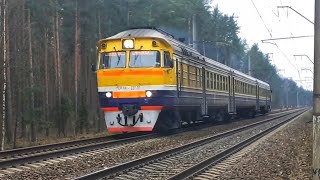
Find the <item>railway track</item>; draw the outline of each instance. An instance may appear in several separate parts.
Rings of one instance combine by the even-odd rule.
[[[85,145],[96,144],[102,142],[118,139],[123,139],[128,137],[133,136],[145,135],[147,133],[131,133],[129,134],[120,134],[109,136],[100,137],[84,139],[79,140],[69,141],[44,145],[34,146],[21,148],[13,149],[2,151],[0,151],[0,161],[3,160],[16,157],[22,156],[39,153],[49,151],[59,150],[63,149],[68,148]]]
[[[134,133],[130,133],[123,135],[116,135],[108,137],[103,137],[73,141],[66,142],[46,145],[23,148],[4,151],[0,152],[0,174],[7,174],[8,170],[13,170],[14,171],[22,167],[37,167],[37,165],[50,164],[59,162],[79,157],[94,155],[95,152],[99,153],[107,151],[113,148],[119,147],[119,146],[142,141],[162,136],[158,134]],[[195,127],[188,127],[174,133],[180,133],[185,131],[196,130],[207,127],[209,126],[205,124]],[[287,112],[278,112],[274,114],[282,114]],[[135,136],[133,137],[127,137],[129,136]]]
[[[19,165],[25,165],[29,163],[47,160],[51,160],[53,158],[62,158],[66,156],[76,154],[88,152],[96,150],[101,150],[101,151],[118,146],[136,142],[157,137],[160,136],[157,134],[146,134],[142,135],[138,135],[133,137],[122,138],[118,134],[112,138],[120,138],[115,140],[111,138],[105,138],[107,137],[101,138],[89,139],[82,141],[74,141],[63,143],[32,147],[19,149],[8,151],[3,151],[0,155],[1,159],[0,160],[0,168],[3,169],[11,167],[15,167]]]
[[[272,118],[251,124],[212,136],[184,145],[164,151],[132,161],[104,169],[76,178],[77,179],[158,179],[182,179],[194,176],[194,172],[199,172],[198,166],[202,168],[209,163],[216,163],[220,161],[234,153],[273,130],[293,119],[306,111],[301,109],[300,111]],[[206,159],[211,156],[210,160]],[[197,164],[197,168],[193,166]]]
[[[56,143],[44,145],[34,146],[21,148],[13,149],[2,151],[0,151],[0,161],[3,160],[16,157],[22,156],[39,153],[49,151],[59,150],[63,149],[68,148],[85,145],[95,144],[116,139],[121,139],[130,137],[134,136],[145,135],[148,133],[141,133],[137,133],[119,134],[110,136],[93,138],[84,139],[71,141],[68,141],[60,143]],[[269,115],[281,113],[282,113],[286,111],[277,110],[275,111],[270,113]]]

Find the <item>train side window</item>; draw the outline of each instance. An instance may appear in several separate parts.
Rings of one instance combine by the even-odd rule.
[[[219,75],[219,90],[222,90],[222,77],[223,76]]]
[[[235,84],[236,89],[236,92],[239,93],[239,84],[237,80],[236,81],[236,86]]]
[[[245,83],[241,82],[241,93],[244,94],[244,84]]]
[[[221,90],[224,91],[224,76],[221,76]]]
[[[238,80],[237,83],[237,93],[240,93],[240,84]]]
[[[224,84],[224,78],[225,77],[221,76],[221,88],[220,86],[221,90],[222,92],[224,88],[224,86],[223,88]]]
[[[227,76],[226,79],[226,91],[229,91],[229,76]]]
[[[214,79],[213,77],[214,84],[212,85],[214,85],[213,89],[217,89],[217,87],[216,82],[217,84],[216,76],[217,76],[214,72]]]
[[[246,94],[246,83],[242,83],[242,90],[243,94]]]
[[[227,75],[226,79],[227,77],[227,91],[231,90],[230,89],[230,79]]]
[[[207,88],[209,88],[209,71],[207,71]]]
[[[173,68],[174,66],[173,60],[172,60],[170,56],[170,52],[166,51],[163,53],[164,63],[164,67],[167,68]]]
[[[222,80],[222,86],[221,90],[224,91],[225,89],[225,80],[224,76],[221,76]]]
[[[237,79],[235,84],[236,92],[239,93],[239,89],[238,82]]]
[[[210,88],[213,89],[213,73],[210,73]]]
[[[202,71],[199,67],[199,86],[202,87]]]
[[[195,77],[196,81],[195,79],[196,83],[195,86],[197,89],[198,85],[198,79],[199,81],[198,76],[199,76],[198,73],[198,68],[196,66],[195,71]]]
[[[247,89],[247,83],[245,83],[245,94],[248,94]]]
[[[190,79],[191,79],[190,76],[190,65],[187,65],[187,86],[190,87],[191,86]]]
[[[183,86],[186,86],[187,88],[188,84],[188,75],[189,77],[188,72],[188,65],[184,63],[182,65],[183,79]]]
[[[218,75],[216,76],[217,82],[217,90],[220,90],[220,78],[219,80],[220,76]]]
[[[225,77],[225,91],[229,90],[228,89],[228,79],[229,78]]]
[[[242,93],[245,94],[245,83],[242,83]]]

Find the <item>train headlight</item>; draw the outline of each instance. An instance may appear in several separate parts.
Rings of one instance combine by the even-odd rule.
[[[111,98],[112,97],[112,93],[111,92],[107,92],[106,95],[107,98]]]
[[[152,92],[150,91],[146,91],[146,95],[147,97],[151,97],[152,96]]]
[[[127,39],[123,41],[123,48],[126,49],[133,49],[134,47],[134,40],[132,39]]]

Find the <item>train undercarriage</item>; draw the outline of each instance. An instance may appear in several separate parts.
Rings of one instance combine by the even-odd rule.
[[[185,123],[189,124],[193,124],[199,121],[205,121],[211,123],[217,123],[226,122],[237,119],[242,118],[254,118],[258,113],[263,114],[267,114],[270,110],[270,106],[266,105],[264,106],[260,106],[258,109],[254,106],[238,107],[236,113],[228,113],[228,106],[216,107],[218,106],[208,107],[208,115],[205,116],[201,115],[201,106],[185,107],[172,107],[168,108],[164,107],[143,107],[142,110],[135,109],[115,110],[110,112],[105,112],[105,118],[107,127],[109,132],[114,133],[130,132],[141,131],[158,131],[165,132],[169,130],[179,128]],[[134,106],[130,107],[134,109]]]

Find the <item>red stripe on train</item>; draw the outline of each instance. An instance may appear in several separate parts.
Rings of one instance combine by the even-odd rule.
[[[111,128],[107,128],[109,132],[114,133],[125,132],[129,132],[144,131],[152,131],[153,129],[153,127],[109,127]]]

